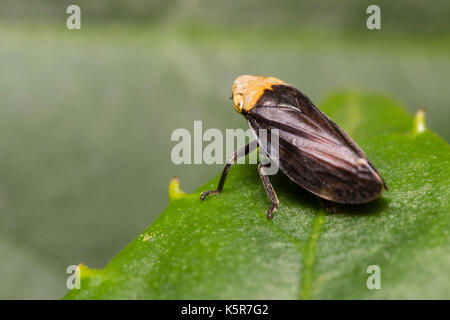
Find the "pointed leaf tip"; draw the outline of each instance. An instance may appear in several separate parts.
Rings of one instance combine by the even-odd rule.
[[[414,118],[413,125],[413,133],[415,134],[419,134],[425,131],[426,129],[426,120],[425,111],[424,109],[420,109],[416,114]]]
[[[83,278],[90,277],[98,274],[102,272],[102,270],[98,269],[92,269],[88,268],[85,264],[81,263],[78,266],[80,274],[80,277]]]
[[[176,175],[175,177],[171,179],[169,186],[169,191],[168,193],[169,197],[169,201],[170,201],[181,198],[182,197],[185,195],[184,191],[180,188],[180,184],[179,179]]]

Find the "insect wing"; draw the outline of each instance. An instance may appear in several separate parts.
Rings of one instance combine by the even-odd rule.
[[[265,151],[270,156],[278,156],[280,169],[292,180],[307,190],[322,198],[340,203],[365,203],[377,198],[385,185],[383,179],[369,161],[364,153],[348,135],[335,123],[323,113],[305,96],[294,87],[284,86],[274,86],[273,90],[267,90],[259,100],[257,104],[247,115],[247,119],[259,141],[259,129],[265,129],[269,132],[277,128],[279,150],[271,151],[270,144],[260,144],[260,148],[267,146]]]

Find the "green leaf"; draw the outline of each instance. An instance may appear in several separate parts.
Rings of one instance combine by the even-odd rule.
[[[449,217],[450,149],[444,140],[424,128],[424,113],[419,114],[415,121],[395,102],[383,97],[360,93],[334,94],[321,105],[322,109],[346,130],[363,149],[385,179],[389,188],[380,199],[370,204],[355,206],[339,206],[339,213],[333,214],[324,211],[315,197],[303,190],[280,173],[271,179],[282,203],[271,222],[266,219],[266,211],[270,204],[259,179],[255,165],[236,165],[231,170],[223,192],[200,203],[199,198],[202,191],[216,187],[218,176],[191,194],[183,194],[176,179],[171,184],[169,205],[156,221],[123,250],[102,270],[81,269],[81,288],[68,292],[67,299],[277,299],[293,299],[450,298],[448,282],[450,269]],[[369,290],[366,283],[370,275],[366,270],[372,264],[380,267],[381,289]]]

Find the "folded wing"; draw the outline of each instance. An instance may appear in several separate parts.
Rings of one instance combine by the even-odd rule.
[[[348,135],[335,123],[323,113],[304,95],[292,86],[280,85],[266,91],[252,110],[246,115],[249,123],[259,140],[259,129],[265,129],[269,132],[274,129],[278,129],[279,141],[279,147],[278,154],[268,146],[265,151],[272,157],[278,156],[280,168],[289,178],[307,190],[322,198],[339,203],[363,203],[368,202],[378,197],[385,186],[384,180],[369,161],[364,153]],[[265,144],[260,144],[260,148],[264,148]]]

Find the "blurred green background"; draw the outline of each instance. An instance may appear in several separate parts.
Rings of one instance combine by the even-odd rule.
[[[27,1],[1,0],[0,8],[0,299],[61,298],[66,291],[67,265],[83,263],[93,268],[102,268],[113,256],[151,223],[166,206],[168,181],[177,174],[184,190],[190,191],[220,172],[222,165],[175,165],[170,162],[171,132],[177,128],[193,129],[193,120],[203,120],[203,128],[247,128],[244,119],[235,112],[229,100],[233,79],[242,74],[256,74],[276,76],[298,87],[318,104],[330,92],[341,90],[364,90],[388,95],[397,99],[413,113],[420,108],[426,108],[428,126],[448,141],[450,137],[449,119],[450,41],[450,1],[434,1],[289,1],[131,0],[61,1],[41,0]],[[381,6],[382,30],[371,31],[366,28],[366,9],[371,3]],[[77,3],[81,8],[81,30],[67,30],[66,25],[66,7]]]

